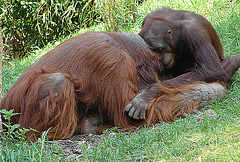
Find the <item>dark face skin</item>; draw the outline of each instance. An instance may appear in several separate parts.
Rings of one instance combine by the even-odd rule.
[[[188,43],[188,39],[191,36],[187,36],[187,38],[185,38],[187,34],[183,31],[188,29],[184,26],[190,22],[182,21],[168,21],[154,20],[149,24],[145,24],[144,28],[144,32],[140,34],[148,45],[150,49],[152,49],[159,57],[164,67],[164,70],[166,74],[170,74],[174,77],[180,75],[189,71],[189,69],[194,68],[196,63],[194,55],[189,48]]]
[[[171,68],[174,66],[175,62],[175,55],[172,49],[173,40],[173,34],[174,34],[170,26],[165,23],[166,22],[158,21],[153,21],[149,27],[149,28],[143,36],[144,39],[151,49],[155,52],[159,54],[162,59],[162,62],[165,68]],[[161,28],[159,31],[159,26],[161,26]]]
[[[149,30],[147,30],[143,37],[143,38],[149,46],[149,48],[160,55],[162,59],[162,62],[165,68],[170,68],[174,66],[175,60],[175,54],[173,53],[172,46],[173,41],[172,40],[173,36],[173,32],[170,26],[165,23],[166,22],[159,21],[155,21],[149,26]],[[159,29],[159,26],[161,26],[161,29]]]

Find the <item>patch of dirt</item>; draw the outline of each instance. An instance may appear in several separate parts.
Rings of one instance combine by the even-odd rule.
[[[85,134],[81,135],[76,135],[68,139],[64,140],[56,140],[55,143],[56,143],[61,147],[64,152],[63,157],[65,159],[73,160],[77,160],[78,158],[82,156],[82,152],[81,145],[83,144],[87,144],[87,147],[92,147],[96,146],[103,137],[104,136],[105,136],[104,134],[98,135],[88,134]]]
[[[109,136],[115,135],[117,133],[113,132],[110,132],[112,133],[105,133],[98,135],[91,134],[75,135],[72,137],[68,139],[64,140],[57,140],[53,142],[56,143],[57,143],[62,149],[64,153],[62,155],[63,159],[70,160],[81,160],[82,154],[83,156],[82,149],[83,144],[88,148],[93,147],[97,147],[102,138],[106,138]],[[137,128],[136,130],[132,130],[131,133],[128,131],[120,131],[123,133],[127,135],[128,136],[131,134],[139,132]],[[58,153],[60,152],[55,152]]]

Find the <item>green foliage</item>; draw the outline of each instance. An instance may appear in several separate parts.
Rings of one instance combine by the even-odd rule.
[[[35,0],[29,1],[31,0],[2,0],[0,3],[0,23],[3,30],[4,42],[4,60],[10,60],[18,58],[23,58],[30,55],[36,48],[41,48],[50,42],[68,36],[72,33],[85,27],[89,27],[96,22],[103,22],[102,24],[107,31],[123,31],[132,27],[136,20],[137,14],[137,4],[140,0],[106,0],[102,1],[98,0],[71,0],[67,1],[63,0],[43,0],[39,1]]]
[[[3,123],[3,127],[4,125],[7,131],[3,133],[5,138],[3,138],[3,142],[7,142],[6,143],[11,145],[12,143],[12,139],[19,139],[21,141],[25,140],[26,137],[23,135],[28,131],[30,130],[26,129],[23,129],[15,130],[21,125],[17,124],[11,125],[11,123],[10,118],[15,115],[17,115],[20,113],[13,113],[13,110],[7,111],[4,109],[2,110],[0,110],[0,114],[1,112],[3,117],[7,122],[8,123]]]
[[[4,41],[5,47],[5,51],[4,60],[9,59],[22,58],[29,55],[33,50],[33,49],[38,47],[41,48],[49,42],[62,37],[70,35],[74,31],[75,31],[92,24],[95,14],[92,8],[92,0],[72,0],[68,1],[62,0],[44,0],[38,1],[34,0],[30,2],[23,0],[4,0],[0,2],[0,6],[2,6],[0,10],[0,23],[3,30]]]
[[[1,133],[0,142],[0,161],[51,161],[55,161],[59,159],[59,154],[63,152],[61,148],[53,142],[46,141],[46,136],[47,132],[44,132],[41,139],[38,139],[38,141],[34,143],[31,142],[29,143],[26,142],[26,137],[24,134],[30,130],[28,129],[19,129],[19,124],[17,124],[11,125],[10,118],[15,115],[18,115],[18,113],[13,113],[13,110],[7,111],[3,108],[0,112],[2,116],[2,117],[7,121],[2,124],[6,127],[6,132],[0,132]]]
[[[96,11],[100,16],[100,18],[102,21],[106,31],[123,31],[131,25],[136,22],[137,12],[137,0],[115,0],[117,1],[109,0],[97,0],[95,5]]]

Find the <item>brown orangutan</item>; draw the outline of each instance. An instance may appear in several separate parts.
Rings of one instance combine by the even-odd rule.
[[[160,78],[175,78],[161,83],[163,86],[171,88],[193,83],[199,81],[212,82],[218,80],[227,83],[230,79],[235,71],[239,67],[240,61],[240,55],[232,55],[225,59],[223,57],[223,51],[221,43],[217,33],[209,21],[202,16],[189,11],[177,10],[173,10],[169,8],[163,8],[147,15],[142,24],[142,29],[139,34],[145,41],[153,52],[160,57],[163,64],[163,71],[161,71]],[[153,84],[150,88],[146,89],[138,94],[126,108],[129,115],[135,119],[145,119],[145,113],[147,110],[151,101],[162,93],[158,84]]]
[[[168,89],[157,83],[163,67],[161,61],[161,57],[150,50],[144,40],[136,34],[124,33],[92,32],[87,32],[69,39],[59,45],[43,56],[27,69],[6,94],[2,100],[0,109],[14,110],[14,112],[22,114],[13,117],[11,122],[20,124],[21,128],[32,128],[38,131],[36,132],[31,131],[26,134],[29,139],[35,141],[43,132],[48,130],[48,139],[62,139],[70,137],[74,133],[82,133],[92,131],[100,131],[107,127],[117,126],[123,128],[135,128],[147,122],[150,125],[154,124],[159,121],[172,121],[176,117],[180,116],[184,113],[190,113],[195,109],[199,109],[204,102],[213,100],[214,97],[223,98],[225,91],[224,87],[217,83],[188,85],[187,87],[172,89]],[[156,83],[160,85],[157,89],[161,89],[161,93],[160,97],[156,97],[150,105],[149,112],[146,120],[134,120],[123,111],[137,93],[144,91]],[[238,69],[230,63],[227,67],[233,72]],[[198,97],[195,99],[190,99],[194,96]],[[171,104],[165,104],[169,100]],[[189,79],[196,79],[189,76]],[[169,80],[161,82],[163,84]]]

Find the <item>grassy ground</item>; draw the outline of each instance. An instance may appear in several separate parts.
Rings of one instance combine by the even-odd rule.
[[[94,147],[88,147],[88,144],[81,144],[83,155],[78,159],[85,161],[202,161],[240,161],[240,110],[240,69],[234,77],[229,88],[229,92],[224,100],[214,105],[208,107],[195,115],[189,115],[184,119],[179,119],[172,123],[161,123],[152,128],[142,127],[135,133],[131,133],[127,135],[116,130],[109,130],[105,133],[114,132],[109,136],[101,140],[98,146]],[[237,0],[230,1],[224,0],[216,0],[212,1],[206,0],[184,0],[180,1],[174,0],[149,0],[137,9],[139,14],[137,23],[125,30],[129,32],[138,33],[140,29],[141,23],[146,14],[154,10],[163,6],[167,6],[176,9],[190,10],[205,16],[213,25],[217,31],[221,40],[226,56],[230,54],[240,54],[239,43],[240,45],[240,2]],[[43,50],[39,50],[35,56],[19,61],[10,62],[3,70],[3,85],[5,93],[27,67],[43,54],[51,49],[56,45],[50,45]],[[52,159],[49,153],[44,157],[39,157],[44,161]],[[87,30],[104,30],[100,25]]]

